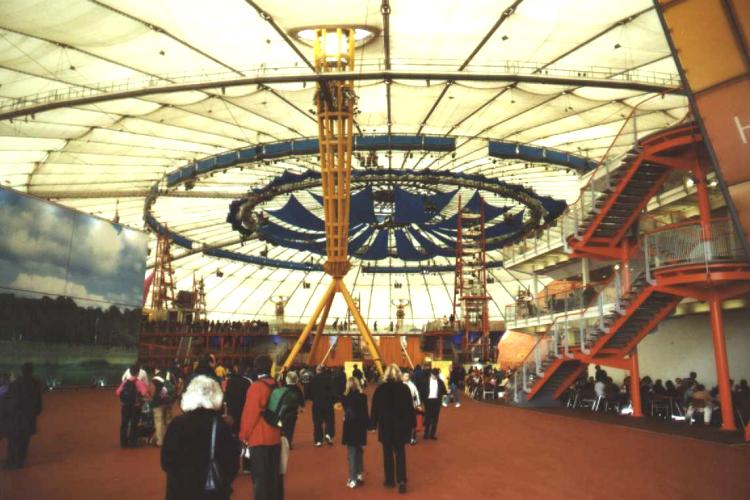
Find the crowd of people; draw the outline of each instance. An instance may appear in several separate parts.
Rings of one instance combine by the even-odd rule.
[[[640,379],[640,389],[642,408],[645,415],[670,418],[674,412],[685,417],[687,424],[694,424],[696,414],[701,414],[706,425],[720,425],[722,416],[719,410],[719,391],[718,386],[708,390],[705,384],[699,383],[696,372],[690,372],[687,377],[671,380],[653,379],[647,375]],[[619,411],[631,405],[631,380],[629,376],[624,377],[622,384],[616,384],[606,371],[597,365],[594,376],[590,377],[584,373],[569,389],[567,398],[568,406],[580,406],[584,402],[598,402],[594,409],[605,409],[611,407]],[[750,389],[746,380],[742,379],[736,384],[731,380],[733,406],[738,413],[731,418],[741,415],[746,421],[750,416]],[[601,402],[609,403],[602,406]]]
[[[383,452],[384,486],[405,493],[407,486],[406,445],[417,445],[417,439],[437,440],[440,411],[452,401],[460,408],[460,396],[473,372],[468,374],[459,364],[453,367],[447,379],[439,370],[428,365],[403,370],[395,365],[387,366],[382,379],[373,365],[355,366],[348,377],[342,367],[302,366],[294,370],[280,370],[272,375],[272,363],[268,356],[226,367],[209,353],[187,369],[179,364],[161,369],[145,369],[137,364],[126,370],[116,391],[121,407],[120,444],[124,449],[146,443],[161,447],[161,463],[167,477],[167,499],[206,498],[206,491],[211,491],[209,498],[229,498],[233,479],[242,471],[251,474],[255,499],[281,499],[284,495],[284,478],[294,445],[296,425],[300,409],[309,406],[313,425],[312,442],[315,447],[334,446],[337,434],[337,408],[343,416],[340,441],[347,449],[348,469],[345,486],[356,488],[364,484],[364,448],[367,444],[368,431],[376,431]],[[365,389],[368,384],[377,384],[369,406]],[[182,415],[173,416],[171,409],[178,401]]]
[[[269,334],[269,324],[264,321],[255,320],[249,321],[209,321],[205,320],[195,321],[186,324],[170,321],[157,321],[145,320],[141,322],[141,328],[143,332],[150,333],[182,332],[187,328],[188,332],[199,333],[237,333],[251,335],[265,335]]]

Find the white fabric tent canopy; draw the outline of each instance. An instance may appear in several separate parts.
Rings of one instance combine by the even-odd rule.
[[[376,38],[357,50],[358,67],[362,72],[390,70],[419,74],[421,78],[365,79],[357,81],[359,131],[365,134],[430,134],[454,136],[458,145],[455,154],[379,152],[380,166],[476,173],[531,187],[538,193],[572,202],[578,196],[578,175],[558,167],[512,160],[493,162],[487,153],[487,140],[504,140],[555,148],[600,160],[637,104],[655,93],[636,86],[601,84],[605,80],[678,89],[679,77],[651,1],[545,0],[455,2],[391,0],[387,34],[380,1],[323,0],[311,4],[286,0],[57,0],[6,0],[0,4],[0,184],[111,219],[117,209],[122,223],[142,229],[145,192],[167,173],[200,158],[255,144],[317,136],[317,124],[312,113],[315,84],[297,81],[166,91],[173,84],[274,76],[309,77],[312,48],[289,35],[298,28],[320,25],[371,26]],[[214,258],[196,251],[175,261],[178,288],[189,289],[194,275],[206,277],[208,307],[216,319],[272,318],[272,296],[288,296],[287,319],[298,320],[310,314],[326,278],[320,273],[266,268]],[[266,163],[255,163],[200,178],[192,190],[160,193],[152,214],[171,229],[198,242],[256,256],[267,246],[255,240],[242,245],[225,220],[230,197],[264,184],[285,171],[300,172],[315,167],[316,157],[294,157]],[[396,316],[391,299],[409,298],[407,323],[419,324],[451,312],[453,274],[371,274],[356,265],[346,280],[368,320],[386,323]],[[614,144],[612,155],[625,151],[637,137],[671,125],[686,117],[687,100],[677,92],[654,98],[638,108]],[[528,277],[493,269],[491,316],[498,319],[520,285],[530,287]],[[269,258],[309,262],[308,253],[268,245]],[[115,98],[114,92],[163,87],[164,92]],[[439,75],[456,72],[492,76],[475,80],[445,79]],[[94,103],[66,104],[67,97],[98,96]],[[568,78],[567,84],[531,81],[548,77]],[[46,111],[23,112],[39,104],[51,104]],[[285,199],[271,201],[266,208],[279,207]],[[437,258],[435,265],[451,264],[451,259]],[[342,313],[335,306],[331,318]]]

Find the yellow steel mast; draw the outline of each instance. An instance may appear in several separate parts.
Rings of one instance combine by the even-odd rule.
[[[352,80],[325,80],[318,83],[316,98],[319,133],[320,159],[326,239],[327,260],[324,265],[325,272],[331,276],[332,280],[285,362],[284,367],[289,368],[317,322],[311,355],[316,352],[335,294],[341,293],[369,350],[375,366],[382,376],[383,371],[380,355],[369,330],[343,280],[351,266],[348,257],[351,164],[352,152],[354,112],[356,97]],[[354,29],[345,28],[315,29],[314,49],[316,73],[350,72],[354,70]]]

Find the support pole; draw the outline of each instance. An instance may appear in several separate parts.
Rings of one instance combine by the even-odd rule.
[[[400,345],[409,365],[412,370],[414,369],[414,365],[412,360],[408,352],[408,342],[406,346],[400,342],[400,337],[399,340]]]
[[[384,373],[379,351],[371,335],[366,323],[362,317],[342,279],[338,278],[335,279],[336,287],[343,296],[354,318],[360,332],[360,334],[364,339],[370,352],[372,358],[377,370],[382,377]]]
[[[322,337],[323,337],[323,332],[326,324],[333,300],[334,294],[331,294],[329,299],[323,311],[322,315],[318,321],[318,325],[313,341],[310,352],[310,354],[307,365],[311,365],[315,364],[315,359],[317,351],[318,346]]]
[[[695,180],[699,210],[700,222],[704,232],[704,237],[710,236],[710,226],[711,214],[710,201],[708,191],[708,184],[706,176],[702,166],[698,165],[693,171],[693,173]]]
[[[332,297],[336,289],[336,281],[334,278],[331,282],[322,299],[316,308],[291,351],[286,361],[284,362],[283,367],[288,370],[304,344],[311,330],[323,309]]]
[[[340,336],[337,336],[336,339],[332,345],[331,343],[327,351],[322,359],[320,363],[321,366],[323,366],[327,360],[330,354],[334,348],[337,344]]]
[[[622,279],[621,284],[623,295],[630,289],[631,285],[631,278],[629,265],[629,243],[627,239],[624,239],[622,245],[621,250],[622,254],[620,263],[621,279]]]
[[[711,325],[716,367],[722,418],[722,430],[731,431],[736,431],[736,426],[734,420],[734,414],[726,345],[721,307],[721,301],[718,297],[714,295],[709,302]]]
[[[631,387],[630,387],[632,407],[632,417],[643,417],[642,404],[640,389],[640,377],[638,360],[637,349],[634,348],[630,354],[630,381]]]
[[[590,262],[588,257],[582,257],[581,261],[582,283],[584,287],[588,286],[590,282]]]

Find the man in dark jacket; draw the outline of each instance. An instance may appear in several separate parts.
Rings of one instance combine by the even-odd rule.
[[[420,398],[423,403],[425,408],[424,423],[424,439],[436,439],[436,433],[440,410],[443,396],[448,392],[444,383],[439,376],[439,369],[433,368],[428,378],[419,386]]]
[[[314,442],[317,447],[322,446],[323,438],[331,446],[335,435],[335,430],[334,411],[333,407],[335,400],[334,388],[332,379],[324,370],[323,366],[316,366],[316,374],[313,378],[310,385],[310,397],[313,403],[312,414],[314,430]]]
[[[239,373],[231,372],[227,381],[224,397],[224,401],[226,405],[228,414],[232,420],[232,429],[236,436],[239,432],[242,412],[245,402],[247,391],[252,382],[249,375],[251,367],[247,362],[242,364]]]
[[[364,374],[360,369],[357,364],[354,364],[353,367],[352,376],[356,378],[360,383],[360,384],[363,388],[365,385]]]
[[[282,417],[282,436],[288,440],[289,449],[293,449],[293,437],[299,410],[304,407],[305,398],[299,382],[299,377],[296,372],[290,371],[285,376],[285,387],[289,390],[289,394],[284,397],[284,405]]]
[[[385,482],[383,486],[394,487],[394,458],[395,460],[395,478],[399,485],[399,493],[405,493],[407,480],[406,469],[405,444],[411,440],[411,431],[416,425],[416,415],[410,390],[406,385],[401,382],[401,373],[396,364],[388,365],[384,375],[386,381],[376,389],[373,395],[370,417],[370,427],[378,429],[378,437],[383,449]]]
[[[21,368],[22,377],[10,384],[3,406],[7,425],[8,451],[8,458],[4,469],[20,469],[24,467],[31,436],[36,433],[36,419],[42,410],[42,402],[41,385],[33,376],[33,367],[31,363],[25,363]]]
[[[456,361],[451,368],[449,380],[451,393],[455,407],[460,407],[460,393],[463,389],[466,374],[465,370],[461,364]]]

